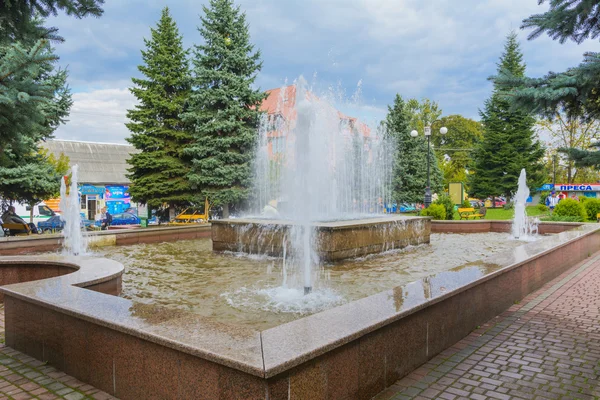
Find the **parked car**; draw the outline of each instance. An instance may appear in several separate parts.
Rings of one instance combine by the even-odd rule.
[[[470,199],[469,202],[472,208],[477,208],[475,209],[486,206],[484,205],[486,204],[482,201],[477,199]]]
[[[37,225],[38,231],[41,233],[56,232],[62,231],[66,223],[62,219],[60,215],[55,215],[45,221],[38,222]],[[90,230],[93,225],[94,221],[89,220],[81,218],[81,228],[86,230]]]
[[[112,215],[112,220],[111,225],[135,225],[140,224],[140,220],[137,216],[130,213],[122,213],[118,214]]]
[[[61,231],[65,227],[65,222],[61,219],[60,215],[54,215],[46,220],[38,222],[37,225],[38,231],[41,233]]]

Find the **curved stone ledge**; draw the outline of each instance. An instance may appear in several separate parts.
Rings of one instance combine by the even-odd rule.
[[[501,313],[512,304],[600,249],[600,225],[580,224],[576,228],[520,246],[510,252],[495,255],[479,262],[436,274],[426,278],[261,332],[215,322],[193,314],[143,304],[81,288],[100,285],[122,273],[123,267],[112,260],[75,258],[62,260],[16,257],[0,259],[0,265],[34,263],[61,265],[67,268],[79,268],[75,272],[40,281],[20,283],[0,288],[6,296],[7,344],[36,358],[50,362],[65,372],[123,399],[159,398],[351,398],[368,399],[471,332],[475,327]],[[489,232],[497,221],[483,221]],[[460,226],[476,226],[479,221],[470,221]],[[506,222],[499,222],[496,228],[506,227]]]

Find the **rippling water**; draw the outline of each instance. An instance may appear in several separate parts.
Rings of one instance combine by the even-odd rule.
[[[523,243],[511,239],[507,233],[484,233],[480,234],[431,234],[431,244],[324,265],[320,272],[322,286],[309,296],[303,296],[300,290],[281,286],[283,276],[281,259],[252,257],[236,254],[212,253],[210,239],[193,240],[156,244],[144,244],[105,248],[100,253],[125,265],[125,273],[123,277],[123,297],[146,303],[186,310],[224,322],[242,324],[259,329],[265,329],[330,307],[377,293],[435,273],[473,263],[495,253],[511,249]]]

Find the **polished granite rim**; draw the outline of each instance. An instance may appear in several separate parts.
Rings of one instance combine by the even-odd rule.
[[[442,272],[420,280],[281,325],[262,331],[231,325],[218,323],[188,312],[174,311],[84,289],[83,287],[107,281],[121,275],[124,269],[119,262],[103,258],[48,256],[16,256],[0,258],[0,268],[7,265],[54,265],[72,268],[74,272],[53,278],[4,286],[0,289],[4,294],[113,329],[261,377],[269,378],[352,341],[375,330],[502,274],[549,253],[558,251],[568,244],[590,235],[600,234],[600,225],[585,224],[574,229],[517,247],[513,251],[494,255],[484,260],[480,264]]]

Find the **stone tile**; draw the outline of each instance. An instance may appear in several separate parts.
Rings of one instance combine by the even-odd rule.
[[[308,400],[317,400],[327,398],[327,373],[325,363],[320,358],[310,363],[305,364],[290,372],[290,398],[304,398]]]
[[[219,393],[219,376],[221,367],[216,364],[188,354],[181,354],[181,364],[179,372],[179,381],[178,388],[179,398],[184,399],[202,398],[204,396],[207,398],[217,397]]]
[[[267,391],[266,382],[260,378],[226,367],[221,367],[219,374],[219,398],[228,399],[234,399],[263,400]]]

